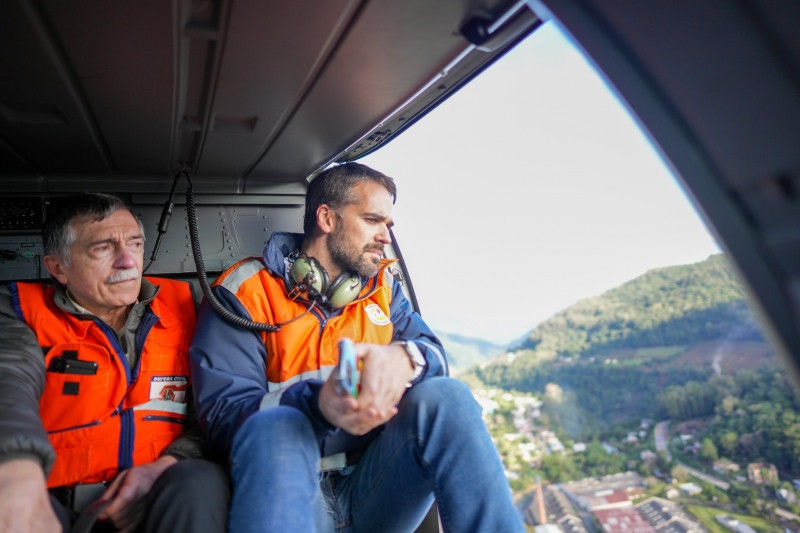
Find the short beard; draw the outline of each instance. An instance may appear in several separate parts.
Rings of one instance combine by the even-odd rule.
[[[329,254],[333,263],[344,271],[356,272],[360,277],[367,278],[373,277],[377,274],[380,263],[371,261],[364,256],[363,252],[371,248],[366,246],[361,250],[357,250],[353,247],[349,246],[343,231],[338,227],[334,231],[330,233],[326,241]]]

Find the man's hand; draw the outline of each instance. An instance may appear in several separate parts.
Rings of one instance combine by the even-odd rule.
[[[100,500],[110,500],[109,504],[99,516],[99,520],[107,520],[122,531],[133,531],[143,521],[147,495],[158,477],[169,467],[176,463],[177,459],[171,456],[163,456],[153,462],[133,467],[120,473],[101,496]]]
[[[398,412],[396,407],[406,390],[406,385],[412,378],[414,370],[405,348],[393,345],[355,344],[356,354],[362,359],[363,365],[361,371],[360,390],[357,398],[338,393],[335,386],[335,376],[331,375],[323,386],[318,399],[320,411],[330,423],[354,435],[362,435],[392,418]]]
[[[53,510],[50,501],[46,485],[46,479],[41,466],[37,461],[30,459],[16,459],[0,463],[0,531],[12,533],[61,532],[62,527]]]

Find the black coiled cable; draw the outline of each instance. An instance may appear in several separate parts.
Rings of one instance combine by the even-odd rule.
[[[223,306],[212,292],[208,281],[199,243],[196,211],[192,186],[188,173],[186,173],[187,182],[186,197],[187,220],[192,250],[199,282],[203,293],[210,306],[219,316],[229,323],[242,329],[258,331],[276,332],[280,330],[280,325],[252,321],[236,314]]]

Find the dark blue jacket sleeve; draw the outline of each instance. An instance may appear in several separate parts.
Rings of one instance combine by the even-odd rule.
[[[190,349],[190,360],[195,400],[199,422],[206,435],[213,453],[227,456],[234,433],[245,419],[258,409],[261,400],[267,391],[265,363],[265,346],[256,332],[234,326],[220,317],[210,306],[206,300],[200,306],[197,325]],[[250,318],[249,314],[233,295],[223,287],[213,287],[213,291],[220,303],[240,316]]]
[[[392,290],[392,302],[390,308],[390,315],[394,328],[393,341],[413,341],[427,361],[427,369],[416,381],[433,376],[449,375],[449,369],[444,349],[441,343],[419,314],[415,311],[403,292],[400,283],[394,283]]]

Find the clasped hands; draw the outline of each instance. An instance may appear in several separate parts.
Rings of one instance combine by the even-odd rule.
[[[398,412],[397,405],[407,389],[407,385],[415,372],[404,346],[394,345],[355,344],[356,354],[362,361],[360,389],[357,398],[338,392],[335,382],[335,376],[331,375],[324,384],[318,399],[319,409],[327,421],[353,435],[363,435],[392,418]]]

